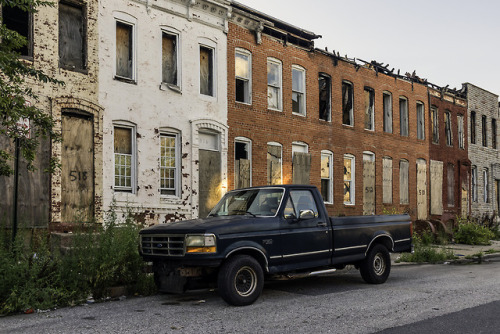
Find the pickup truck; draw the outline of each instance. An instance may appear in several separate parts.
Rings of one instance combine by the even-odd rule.
[[[265,278],[282,277],[296,277],[329,273],[350,264],[358,268],[365,282],[375,284],[385,283],[391,270],[390,252],[404,252],[412,250],[411,221],[409,215],[393,215],[329,217],[320,194],[315,186],[280,185],[239,189],[228,192],[204,219],[187,220],[153,226],[140,231],[140,252],[145,261],[152,262],[155,282],[160,292],[180,293],[192,288],[201,288],[200,283],[218,287],[218,292],[227,303],[239,306],[252,304],[261,294]]]

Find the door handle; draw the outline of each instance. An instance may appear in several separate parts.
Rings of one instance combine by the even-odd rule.
[[[327,226],[326,222],[318,222],[317,225],[319,227],[326,227]]]

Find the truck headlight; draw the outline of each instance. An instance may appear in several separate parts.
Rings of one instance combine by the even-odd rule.
[[[202,235],[187,235],[185,241],[186,249],[186,253],[216,253],[216,239],[215,235],[211,234],[204,234]]]

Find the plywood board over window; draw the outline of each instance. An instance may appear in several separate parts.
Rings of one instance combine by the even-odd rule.
[[[375,215],[375,163],[373,155],[365,155],[363,162],[363,185],[364,189],[363,204],[363,215]]]
[[[213,51],[215,51],[211,48],[200,46],[200,93],[204,95],[212,96],[214,95],[213,86]]]
[[[133,79],[133,27],[134,26],[120,22],[116,22],[116,75],[120,77],[124,78]]]
[[[392,163],[392,159],[388,157],[384,157],[386,158],[383,158],[383,203],[386,204],[392,204],[392,182],[393,178]]]
[[[417,219],[423,220],[428,218],[427,213],[427,165],[425,160],[419,159],[417,162]]]
[[[178,87],[177,72],[177,37],[178,36],[164,32],[162,34],[162,82],[170,84]]]
[[[439,161],[431,160],[430,165],[430,178],[431,182],[430,186],[431,190],[430,198],[431,202],[431,214],[438,215],[442,215],[443,211],[442,189],[443,185],[443,162]]]
[[[85,69],[86,65],[86,35],[85,12],[85,7],[67,3],[61,2],[59,4],[59,61],[61,67],[72,69]]]
[[[282,184],[282,150],[281,146],[273,145],[268,145],[267,160],[267,175],[268,185]]]
[[[292,174],[293,172],[293,184],[309,184],[310,182],[311,155],[312,154],[299,152],[294,152],[293,159]]]

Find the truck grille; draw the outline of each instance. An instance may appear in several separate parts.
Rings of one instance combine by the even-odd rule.
[[[174,256],[184,256],[184,243],[185,235],[141,235],[141,243],[142,253],[145,255]]]

